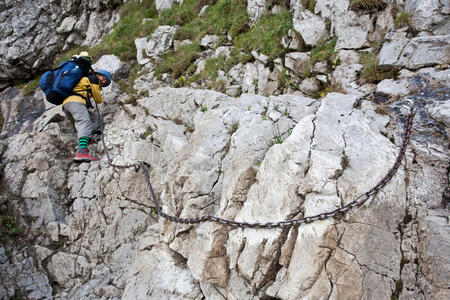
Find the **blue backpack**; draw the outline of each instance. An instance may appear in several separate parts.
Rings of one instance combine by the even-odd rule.
[[[47,101],[53,104],[58,105],[62,104],[66,98],[72,95],[82,96],[73,91],[73,88],[78,84],[82,77],[88,75],[91,69],[91,63],[85,59],[81,58],[73,58],[69,61],[64,61],[55,69],[45,72],[40,79],[40,88],[44,91]]]

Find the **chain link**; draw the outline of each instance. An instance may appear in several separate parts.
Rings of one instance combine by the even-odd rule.
[[[415,103],[411,100],[407,100],[411,106],[403,106],[410,110],[405,124],[402,144],[395,161],[393,165],[386,175],[372,188],[344,206],[331,211],[321,213],[316,215],[304,217],[300,219],[283,220],[276,222],[258,223],[241,222],[225,219],[210,215],[194,218],[182,218],[167,214],[162,211],[160,204],[160,200],[156,195],[153,189],[147,167],[144,162],[140,161],[139,164],[127,165],[117,165],[113,163],[106,146],[104,135],[102,130],[102,139],[109,166],[120,168],[135,168],[136,171],[141,166],[151,197],[151,199],[159,215],[165,219],[173,222],[187,224],[195,224],[207,222],[212,222],[229,226],[243,228],[265,229],[280,228],[296,226],[303,224],[308,224],[320,220],[325,220],[345,213],[355,207],[359,207],[366,203],[370,198],[378,193],[391,180],[398,170],[405,155],[411,132],[413,121],[415,114]],[[96,106],[100,121],[101,119],[97,104]]]

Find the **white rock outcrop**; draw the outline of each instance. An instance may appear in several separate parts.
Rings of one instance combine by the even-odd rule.
[[[24,249],[0,260],[7,271],[1,279],[6,283],[0,293],[12,298],[16,289],[30,296],[32,291],[44,297],[53,289],[48,282],[56,282],[60,288],[54,298],[76,299],[115,298],[132,299],[149,297],[183,299],[259,298],[269,296],[282,299],[315,298],[325,294],[337,299],[354,297],[385,298],[395,294],[414,296],[421,293],[421,286],[427,286],[427,295],[449,296],[445,286],[448,270],[437,263],[446,260],[448,237],[445,233],[445,214],[433,208],[445,188],[445,164],[448,160],[441,137],[427,136],[426,146],[422,145],[419,128],[415,129],[411,146],[416,155],[414,164],[411,150],[407,150],[407,159],[387,186],[365,205],[339,218],[320,221],[298,227],[271,230],[239,229],[211,223],[198,225],[178,224],[164,220],[155,215],[142,170],[109,168],[102,144],[90,148],[102,160],[98,163],[75,165],[71,160],[75,145],[75,133],[67,120],[55,119],[38,132],[29,130],[25,123],[7,140],[8,147],[2,156],[5,162],[4,178],[22,199],[8,198],[8,206],[20,212],[26,233],[37,237],[35,247]],[[116,164],[132,164],[142,161],[149,165],[152,182],[166,213],[184,218],[191,218],[210,214],[242,222],[269,222],[314,215],[341,207],[378,183],[391,167],[398,152],[401,136],[391,136],[394,124],[398,124],[400,135],[403,119],[393,119],[376,113],[376,105],[357,95],[331,93],[319,100],[296,95],[264,96],[246,94],[233,98],[217,92],[187,89],[160,88],[137,100],[137,104],[114,105],[115,97],[107,92],[103,109],[108,153]],[[25,257],[35,280],[16,286],[11,280],[23,267]],[[438,120],[448,108],[423,101],[424,108]],[[418,116],[415,127],[429,121]],[[404,282],[404,290],[397,289],[399,280]],[[429,168],[429,160],[442,167]],[[411,278],[412,269],[422,275]]]

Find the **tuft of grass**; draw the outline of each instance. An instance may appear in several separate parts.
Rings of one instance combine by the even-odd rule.
[[[412,15],[408,12],[405,11],[401,12],[396,16],[394,23],[395,28],[407,27],[409,28],[411,24]]]
[[[148,125],[146,130],[142,135],[141,133],[140,138],[144,140],[153,133],[153,129],[149,126]]]
[[[328,60],[329,65],[333,65],[333,62],[336,57],[335,47],[337,42],[337,37],[336,37],[332,39],[327,41],[328,40],[323,40],[311,50],[310,63],[312,65],[313,65],[317,62],[326,60],[327,62]]]
[[[316,4],[317,1],[315,0],[301,0],[301,2],[304,8],[309,10],[314,13]]]
[[[270,15],[270,14],[263,15],[247,32],[241,34],[235,38],[234,43],[236,53],[243,52],[250,54],[254,50],[259,52],[267,56],[272,60],[275,58],[280,56],[286,52],[286,50],[281,43],[281,37],[287,35],[289,30],[293,27],[292,22],[292,14],[286,10],[282,10],[279,14]]]
[[[278,124],[275,124],[275,127],[273,131],[274,136],[267,142],[267,148],[264,153],[263,157],[264,157],[270,148],[274,145],[278,144],[282,144],[285,140],[286,138],[290,136],[292,132],[292,128],[288,129],[287,131],[282,133],[279,128]]]
[[[158,24],[156,7],[154,1],[155,0],[144,0],[140,1],[136,0],[132,0],[122,7],[120,13],[121,15],[119,24],[115,26],[112,32],[104,38],[103,43],[93,52],[104,50],[105,48],[124,61],[134,59],[136,54],[136,48],[134,42],[134,37],[148,36],[157,28]],[[143,22],[143,18],[155,18],[149,21]]]
[[[227,132],[231,135],[235,132],[236,132],[239,127],[239,122],[234,122],[236,123],[233,123],[229,131]]]
[[[217,77],[219,69],[220,70],[224,70],[222,71],[228,72],[234,64],[234,59],[228,59],[224,56],[219,56],[221,57],[207,59],[205,62],[205,67],[200,74],[198,80],[202,80],[207,79],[215,80]]]
[[[207,108],[206,103],[205,105],[204,103],[200,109],[201,112],[206,112],[207,110]]]
[[[164,73],[171,72],[175,78],[177,78],[184,74],[193,62],[198,58],[201,51],[200,47],[198,43],[193,43],[185,45],[179,47],[177,51],[173,51],[168,53],[164,55],[162,61],[158,63],[155,69],[155,75],[159,76]]]
[[[360,52],[360,63],[364,66],[360,72],[359,76],[360,75],[359,79],[360,83],[377,83],[382,80],[390,77],[390,74],[381,70],[378,65],[378,60],[376,54],[369,52]]]
[[[41,76],[41,74],[39,74],[36,78],[29,82],[23,85],[23,94],[26,96],[28,96],[34,93],[37,88],[39,87],[39,83]]]
[[[386,2],[383,0],[350,0],[350,9],[355,10],[370,10],[374,9],[378,10],[383,8],[386,6]]]

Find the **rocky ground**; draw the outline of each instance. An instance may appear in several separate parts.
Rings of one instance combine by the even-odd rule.
[[[127,63],[112,55],[102,56],[93,67],[110,69],[115,80],[104,91],[104,103],[99,106],[105,124],[106,148],[101,141],[90,146],[91,152],[100,159],[100,163],[76,164],[71,161],[76,147],[76,131],[59,107],[48,106],[39,90],[27,96],[17,87],[9,87],[0,93],[0,107],[4,120],[0,141],[1,163],[0,210],[1,214],[0,267],[0,299],[319,299],[449,299],[450,244],[448,203],[450,199],[449,174],[449,140],[450,124],[448,34],[444,4],[433,1],[401,1],[403,6],[413,8],[418,34],[412,35],[405,30],[391,30],[381,48],[377,63],[385,67],[399,70],[397,77],[366,85],[358,80],[362,66],[356,58],[356,45],[363,35],[365,15],[358,16],[351,31],[337,25],[334,30],[340,38],[344,31],[355,37],[338,39],[337,50],[341,62],[331,74],[318,74],[314,79],[340,83],[342,92],[326,92],[317,100],[301,89],[278,95],[279,88],[263,91],[272,85],[260,75],[272,72],[258,52],[256,62],[238,67],[222,78],[232,78],[225,93],[201,89],[169,87],[170,81],[159,81],[151,72],[143,72],[135,82],[135,98],[132,102],[118,84],[126,75]],[[113,168],[108,165],[106,149],[115,164],[132,165],[142,161],[149,167],[151,181],[166,213],[184,218],[212,215],[243,222],[269,222],[311,216],[341,207],[376,185],[390,170],[400,150],[407,113],[407,99],[414,100],[416,111],[409,147],[398,171],[385,187],[364,205],[338,217],[299,226],[279,229],[241,229],[213,223],[189,225],[166,221],[157,215],[141,168]],[[317,1],[315,15],[299,10],[312,19],[329,17],[337,23],[349,1]],[[281,63],[302,66],[298,59],[310,54],[290,52]],[[258,2],[249,1],[253,18],[259,17]],[[142,68],[152,70],[151,62],[147,61]],[[47,109],[44,113],[29,114]]]

